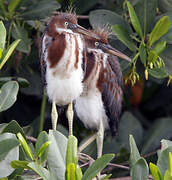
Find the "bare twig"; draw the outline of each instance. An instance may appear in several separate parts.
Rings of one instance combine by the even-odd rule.
[[[118,164],[112,163],[108,163],[109,166],[111,166],[123,169],[130,170],[130,168],[129,167]]]
[[[80,19],[89,19],[89,16],[84,15],[86,16],[82,15],[77,15],[77,18]]]
[[[35,138],[31,136],[26,136],[26,139],[34,143],[36,142],[36,138]]]

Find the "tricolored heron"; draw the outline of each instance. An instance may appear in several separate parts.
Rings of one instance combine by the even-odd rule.
[[[47,94],[51,102],[52,100],[52,121],[53,129],[56,129],[58,114],[56,108],[56,104],[61,106],[69,104],[67,113],[69,122],[69,134],[72,134],[72,130],[73,112],[72,103],[76,98],[80,96],[83,90],[83,83],[82,83],[84,75],[83,69],[84,45],[81,35],[72,31],[69,27],[75,27],[75,30],[83,34],[91,33],[77,24],[77,18],[75,14],[67,13],[59,13],[58,15],[52,16],[43,34],[40,48],[40,52],[42,75],[44,78]]]
[[[85,126],[89,128],[93,128],[98,130],[97,135],[97,154],[99,158],[102,154],[103,142],[104,134],[104,130],[110,129],[113,135],[115,135],[119,116],[121,111],[122,106],[123,88],[123,79],[122,74],[118,60],[117,56],[130,61],[130,58],[122,53],[111,47],[108,43],[108,32],[101,29],[95,32],[97,39],[92,36],[84,36],[85,45],[86,51],[86,55],[84,60],[86,67],[86,71],[83,83],[84,83],[84,88],[83,92],[80,97],[76,98],[75,104],[75,108],[79,119],[83,122]],[[93,32],[91,30],[90,34]]]

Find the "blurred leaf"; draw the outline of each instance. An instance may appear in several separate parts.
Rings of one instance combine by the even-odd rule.
[[[161,67],[162,68],[158,68],[148,69],[148,73],[152,76],[156,78],[161,79],[166,78],[168,76],[168,72],[167,74],[166,69]]]
[[[163,118],[159,119],[155,120],[155,121],[151,126],[151,127],[146,134],[144,141],[145,142],[142,149],[142,154],[144,154],[152,151],[159,147],[160,147],[160,143],[161,139],[165,138],[168,139],[172,137],[171,132],[172,120],[171,118]],[[162,129],[163,129],[163,131],[159,130]]]
[[[76,167],[74,163],[71,163],[67,164],[67,172],[66,170],[67,174],[67,180],[76,180],[75,167]]]
[[[14,170],[10,165],[10,162],[14,160],[18,160],[19,158],[19,149],[18,142],[15,135],[10,133],[5,133],[0,135],[0,150],[1,158],[4,158],[0,160],[0,178],[6,177],[10,175]]]
[[[142,63],[146,66],[147,55],[146,48],[143,44],[144,43],[141,43],[139,48],[140,58]]]
[[[129,138],[128,138],[131,133],[133,135],[138,146],[140,146],[142,144],[143,136],[143,129],[140,123],[136,117],[132,116],[134,115],[127,111],[125,112],[124,112],[119,122],[119,126],[118,130],[119,134],[118,141],[122,144],[124,148],[130,149],[129,142]],[[134,127],[133,125],[134,123]]]
[[[161,147],[160,152],[161,152],[167,148],[171,146],[172,146],[172,141],[164,139],[162,139],[161,142]]]
[[[128,0],[127,4],[128,8],[131,21],[134,28],[137,33],[140,37],[142,40],[143,36],[143,35],[140,23],[138,18],[133,7],[132,6]]]
[[[66,166],[69,164],[74,163],[76,165],[78,161],[78,156],[77,152],[78,146],[78,142],[76,137],[71,135],[71,136],[68,137],[67,151],[66,154]]]
[[[4,65],[7,61],[13,52],[14,50],[17,46],[20,41],[21,40],[16,40],[11,44],[10,45],[5,51],[2,59],[0,63],[0,71]]]
[[[170,173],[168,169],[165,173],[164,178],[164,180],[172,180],[172,175],[171,177]]]
[[[48,135],[45,131],[42,131],[39,135],[36,142],[35,149],[36,156],[37,158],[39,154],[43,152],[40,152],[41,149],[44,150],[43,155],[42,153],[40,157],[39,155],[40,161],[40,163],[44,162],[47,158],[48,154],[48,148],[49,150],[48,146],[49,146]],[[47,143],[48,141],[48,144]]]
[[[106,167],[109,162],[114,158],[114,154],[106,154],[102,156],[92,163],[92,164],[85,172],[82,178],[82,180],[89,180],[87,179],[91,180],[93,178]]]
[[[154,24],[153,23],[156,16],[157,2],[157,0],[140,0],[134,7],[140,23],[145,36],[150,32]]]
[[[140,160],[139,158],[133,167],[132,166],[131,172],[132,180],[147,180],[148,178],[149,170],[146,160],[144,158],[140,158]]]
[[[16,8],[20,2],[22,0],[17,0],[13,1],[15,0],[10,0],[10,2],[8,6],[8,10],[10,14],[11,18],[12,16],[13,15]]]
[[[169,157],[168,155],[169,159],[168,157],[169,165],[169,169],[168,167],[170,177],[172,178],[172,153],[170,151],[169,153]]]
[[[23,168],[28,169],[28,166],[26,166],[30,163],[27,161],[26,161],[15,160],[10,163],[12,168],[16,169]]]
[[[120,25],[128,31],[131,32],[130,28],[126,21],[119,15],[111,11],[105,10],[93,10],[95,11],[91,11],[89,15],[89,19],[90,23],[94,29],[103,28],[105,28],[105,26],[110,25]]]
[[[172,4],[171,0],[158,0],[158,2],[159,6],[158,6],[161,11],[163,12],[172,11]]]
[[[160,52],[164,52],[163,51],[166,47],[166,41],[161,41],[159,42],[154,46],[153,51],[155,51],[158,55],[162,53]]]
[[[49,179],[53,180],[56,180],[50,173],[47,169],[44,168],[36,162],[32,162],[27,165],[29,167],[40,176],[44,179],[42,180],[51,180]]]
[[[18,77],[0,77],[0,87],[4,84],[9,81],[13,81],[11,80],[16,81],[17,81],[19,85],[20,88],[24,88],[29,86],[29,83],[26,79]]]
[[[166,170],[168,169],[169,165],[168,159],[169,153],[170,152],[172,152],[172,146],[170,147],[169,147],[161,152],[159,155],[157,163],[157,165],[161,172],[164,177],[164,175]]]
[[[65,178],[65,169],[66,169],[65,165],[65,161],[67,145],[67,139],[64,135],[57,131],[50,130],[49,133],[49,141],[51,141],[51,144],[49,146],[48,157],[47,159],[48,167],[53,175],[59,179],[57,180],[64,180]]]
[[[139,159],[141,158],[139,152],[137,148],[137,146],[134,139],[132,135],[129,136],[130,146],[130,167],[131,165],[132,169],[138,160]]]
[[[120,41],[121,41],[132,51],[136,51],[136,47],[129,35],[129,32],[124,29],[121,25],[114,25],[113,27],[112,25],[112,29],[114,33]]]
[[[6,41],[6,30],[4,25],[2,21],[0,21],[0,58],[1,60],[3,50],[4,50],[5,45]]]
[[[20,126],[17,121],[13,120],[11,122],[7,124],[7,126],[3,129],[2,133],[11,132],[9,133],[18,134],[16,133],[20,132],[24,138],[26,138],[25,135],[24,131],[23,130]]]
[[[108,180],[112,175],[113,174],[109,174],[104,177],[100,179],[102,180]]]
[[[160,39],[160,37],[167,33],[171,23],[168,16],[163,16],[156,24],[149,36],[148,42],[149,46],[153,46],[151,45],[156,41]]]
[[[149,166],[151,171],[151,173],[154,179],[157,180],[163,180],[162,174],[161,173],[157,166],[150,162]]]
[[[26,141],[23,136],[22,136],[20,132],[16,134],[18,135],[17,136],[21,145],[22,145],[22,147],[29,158],[31,158],[31,160],[34,160],[34,156],[32,152],[30,147],[28,145]]]
[[[18,83],[14,81],[10,81],[6,83],[5,83],[0,90],[0,112],[4,111],[11,107],[15,102],[16,101],[19,88]]]
[[[79,165],[77,165],[76,168],[76,176],[77,180],[81,180],[83,175],[82,172],[82,171]]]
[[[16,49],[19,51],[23,52],[24,53],[29,53],[31,44],[31,39],[28,38],[28,31],[27,31],[22,27],[15,24],[14,23],[14,28],[12,30],[12,37],[15,39],[21,39],[20,43],[19,44]]]
[[[60,4],[57,1],[53,0],[42,0],[38,1],[34,3],[28,7],[27,8],[21,15],[21,17],[25,19],[26,20],[38,20],[43,19],[51,15],[53,11],[54,11],[60,8]]]

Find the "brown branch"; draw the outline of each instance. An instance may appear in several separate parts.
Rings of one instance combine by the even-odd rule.
[[[77,18],[80,19],[89,19],[89,16],[83,15],[77,15]]]
[[[111,166],[123,169],[129,170],[131,169],[127,166],[125,166],[118,164],[112,163],[108,163],[109,166]]]
[[[26,139],[34,143],[36,142],[36,138],[35,138],[31,136],[26,136]]]

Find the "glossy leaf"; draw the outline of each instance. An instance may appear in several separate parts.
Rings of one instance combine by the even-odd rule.
[[[168,160],[169,156],[169,152],[172,152],[172,146],[170,147],[169,147],[161,152],[159,155],[157,163],[157,165],[163,176],[164,176],[165,172],[169,167],[169,158]]]
[[[38,158],[39,156],[40,163],[41,163],[46,160],[48,155],[48,151],[49,147],[48,146],[50,145],[50,141],[48,141],[48,136],[46,132],[44,131],[42,131],[39,135],[36,142],[35,149],[36,157]]]
[[[21,133],[17,133],[17,138],[18,136],[19,141],[21,144],[24,150],[28,157],[32,159],[33,160],[34,160],[34,156],[31,150],[23,136],[22,137]]]
[[[148,71],[150,75],[156,78],[161,79],[165,78],[169,75],[168,74],[165,69],[166,68],[152,68],[154,69],[149,69]]]
[[[53,180],[56,180],[50,173],[47,169],[44,168],[36,162],[32,162],[27,165],[29,167],[40,176],[44,179],[42,180],[51,180],[49,179]]]
[[[69,163],[67,166],[67,173],[66,177],[67,175],[67,180],[76,180],[76,173],[75,172],[76,168],[75,170],[76,165],[73,163]]]
[[[1,156],[0,161],[0,178],[3,178],[8,176],[15,170],[11,167],[10,162],[14,160],[18,160],[19,158],[19,149],[18,142],[15,135],[10,133],[5,133],[0,135],[0,152]]]
[[[139,158],[141,159],[138,159],[136,163],[134,165],[131,170],[131,174],[132,180],[147,180],[148,178],[149,170],[146,160],[143,158]]]
[[[114,154],[107,154],[103,155],[103,156],[99,158],[95,161],[93,163],[85,172],[82,178],[82,180],[91,180],[93,178],[106,167],[109,162],[114,158]]]
[[[28,7],[27,7],[26,11],[24,11],[21,15],[22,18],[26,20],[38,20],[43,19],[51,15],[52,12],[60,8],[60,4],[55,0],[47,1],[49,0],[40,0],[42,1],[38,1],[34,3]]]
[[[142,40],[143,36],[143,35],[140,23],[138,18],[133,7],[132,6],[128,0],[127,4],[128,8],[131,21],[134,28],[137,33],[140,37]]]
[[[17,46],[20,41],[21,40],[15,40],[5,51],[1,62],[0,63],[0,71],[4,65],[7,61]]]
[[[159,42],[154,46],[153,51],[155,51],[158,55],[161,54],[166,47],[166,41],[161,41]]]
[[[165,34],[167,33],[171,23],[170,22],[170,21],[168,16],[163,16],[156,24],[149,36],[148,42],[149,46],[153,46],[151,45],[156,41],[160,39],[160,37],[161,37]]]
[[[152,174],[152,177],[156,180],[163,180],[162,174],[161,173],[157,166],[150,162],[149,166]]]
[[[143,44],[142,42],[139,48],[140,58],[142,63],[146,66],[147,54],[146,48]]]
[[[19,39],[21,40],[19,44],[16,49],[19,51],[23,52],[24,53],[29,53],[31,44],[31,39],[29,39],[28,34],[28,32],[22,27],[15,24],[14,23],[14,27],[12,31],[12,37],[15,39]]]
[[[48,167],[50,170],[50,172],[55,176],[53,177],[58,177],[58,180],[64,180],[65,178],[65,168],[66,170],[65,161],[66,155],[67,143],[67,139],[64,135],[57,131],[50,130],[49,133],[49,141],[51,141],[51,145],[50,143],[49,147],[48,155],[47,159]]]
[[[7,124],[5,128],[3,129],[2,133],[10,132],[11,133],[16,134],[20,132],[25,139],[25,134],[23,130],[20,126],[17,121],[13,120],[11,122]]]
[[[0,21],[0,59],[2,57],[2,53],[4,49],[6,40],[6,30],[4,25],[2,21]]]
[[[26,166],[30,163],[27,161],[15,160],[10,163],[12,168],[17,169],[23,168],[28,169],[28,166]]]
[[[136,51],[136,47],[129,35],[129,33],[120,25],[115,25],[111,27],[113,28],[112,29],[117,38],[122,42],[132,51]]]
[[[138,150],[134,139],[132,135],[129,136],[130,148],[130,161],[131,167],[134,167],[135,163],[141,158]]]
[[[22,0],[17,0],[13,1],[15,0],[10,0],[10,2],[8,6],[8,10],[10,14],[11,17],[13,15],[16,8],[20,2]]]
[[[82,172],[82,171],[79,165],[76,165],[76,178],[77,180],[81,180],[83,175]]]
[[[71,135],[71,136],[68,137],[67,151],[66,154],[66,167],[68,164],[75,163],[73,164],[77,165],[78,159],[78,155],[77,150],[78,146],[78,142],[76,137]]]
[[[19,88],[18,83],[14,81],[10,81],[10,82],[5,83],[2,87],[0,91],[0,112],[4,111],[11,107],[15,102],[16,101]]]

